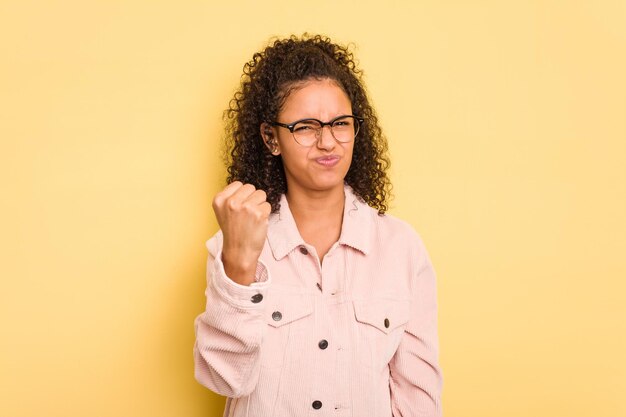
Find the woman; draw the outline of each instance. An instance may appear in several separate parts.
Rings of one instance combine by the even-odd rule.
[[[324,37],[303,35],[275,41],[244,66],[244,79],[227,112],[230,153],[228,185],[214,197],[213,208],[221,230],[207,242],[209,253],[207,268],[207,310],[196,318],[195,373],[198,382],[228,398],[224,416],[282,417],[311,415],[315,416],[396,417],[441,415],[442,374],[439,365],[435,274],[421,239],[408,224],[385,214],[390,187],[387,175],[386,144],[350,51]]]

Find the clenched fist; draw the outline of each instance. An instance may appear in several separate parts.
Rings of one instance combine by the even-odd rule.
[[[243,184],[239,181],[235,181],[227,186],[215,196],[212,206],[224,238],[222,257],[226,275],[234,281],[243,285],[248,285],[254,281],[257,262],[263,248],[267,233],[268,218],[271,211],[271,206],[266,200],[266,193],[262,190],[257,190],[252,184]]]

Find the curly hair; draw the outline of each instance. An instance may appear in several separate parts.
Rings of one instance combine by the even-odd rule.
[[[381,215],[386,211],[391,187],[386,171],[390,164],[387,154],[387,144],[374,109],[370,104],[362,80],[362,70],[358,69],[353,54],[348,47],[333,43],[327,36],[304,34],[300,37],[293,35],[286,39],[276,39],[261,52],[255,53],[250,61],[244,65],[240,88],[235,94],[224,114],[226,125],[226,148],[225,157],[229,183],[236,180],[253,185],[265,191],[273,212],[278,211],[281,194],[287,193],[287,183],[281,157],[273,156],[263,142],[260,131],[261,123],[274,121],[289,94],[309,79],[332,79],[344,90],[351,102],[352,113],[364,119],[355,142],[351,164],[344,180],[354,191],[356,195]]]

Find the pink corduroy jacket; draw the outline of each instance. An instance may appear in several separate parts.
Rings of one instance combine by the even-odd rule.
[[[283,194],[279,212],[270,215],[267,239],[257,266],[256,282],[248,286],[238,285],[226,276],[221,259],[222,235],[220,231],[206,242],[209,252],[207,267],[206,309],[195,321],[196,342],[194,347],[195,375],[199,382],[216,393],[229,397],[224,415],[235,417],[292,417],[296,416],[375,417],[441,416],[442,374],[438,359],[436,277],[427,252],[420,237],[408,224],[389,215],[379,216],[376,211],[358,199],[349,186],[345,186],[345,204],[341,235],[320,263],[314,247],[303,242]]]

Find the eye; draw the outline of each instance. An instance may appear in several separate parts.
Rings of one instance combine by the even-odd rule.
[[[308,121],[302,121],[298,123],[294,126],[294,132],[300,132],[305,133],[303,132],[313,131],[319,128],[319,124],[315,121],[310,121],[306,120]]]
[[[338,127],[340,128],[345,127],[349,127],[353,126],[353,122],[352,118],[348,117],[340,119],[339,119],[334,122],[333,123],[333,128]]]

